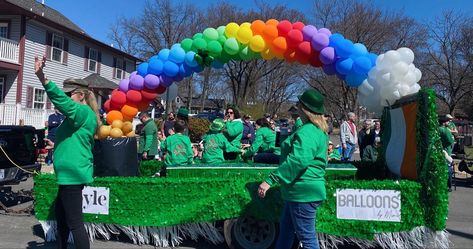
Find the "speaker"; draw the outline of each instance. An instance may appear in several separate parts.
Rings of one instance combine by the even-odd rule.
[[[102,140],[96,140],[94,148],[94,176],[138,176],[138,168],[137,141],[135,137],[130,138],[126,137],[127,138],[109,138]]]

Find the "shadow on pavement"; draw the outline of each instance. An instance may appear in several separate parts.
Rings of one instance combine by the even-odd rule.
[[[473,234],[466,233],[459,231],[451,229],[447,229],[447,231],[453,235],[454,235],[468,239],[473,240]]]

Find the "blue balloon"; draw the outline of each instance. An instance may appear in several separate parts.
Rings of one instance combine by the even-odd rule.
[[[170,61],[166,61],[164,64],[163,71],[166,76],[172,77],[176,76],[179,72],[179,66],[175,63]]]
[[[335,48],[338,44],[345,39],[342,34],[337,33],[336,34],[332,34],[329,38],[329,46]]]
[[[179,66],[179,75],[181,75],[183,77],[187,77],[191,75],[192,75],[193,71],[193,69],[186,64],[184,63]]]
[[[185,59],[186,55],[186,53],[184,49],[179,46],[180,47],[173,47],[170,51],[168,59],[173,62],[176,63],[183,63]]]
[[[169,87],[173,82],[173,78],[171,77],[165,76],[167,75],[162,75],[161,78],[161,85],[166,86],[164,87]]]
[[[163,70],[163,66],[164,66],[163,62],[159,59],[150,59],[148,67],[148,73],[151,74],[155,75],[157,76],[162,74]]]
[[[159,59],[159,56],[157,55],[155,55],[151,57],[149,57],[151,58],[147,61],[150,62],[153,60]]]
[[[174,78],[173,76],[173,80],[176,82],[178,82],[182,81],[184,77],[182,77],[182,76],[178,74],[178,76],[177,74]]]
[[[193,71],[197,73],[199,73],[203,71],[205,69],[200,65],[195,66],[197,67],[192,67]]]
[[[352,70],[353,64],[353,60],[350,58],[345,58],[347,59],[343,59],[337,60],[337,61],[335,66],[336,70],[339,74],[346,75]]]
[[[159,51],[158,55],[159,59],[161,59],[163,61],[167,61],[169,57],[170,51],[169,49],[163,49]]]
[[[176,43],[171,46],[171,50],[175,48],[181,48],[181,44],[180,43]]]
[[[360,56],[363,56],[368,54],[368,51],[364,44],[358,43],[357,43],[353,45],[353,52],[351,56],[352,58],[356,58]]]
[[[358,74],[367,74],[372,67],[371,60],[366,56],[360,56],[354,60],[353,67],[353,71]]]
[[[349,56],[353,53],[354,47],[353,43],[349,40],[346,40],[346,39],[337,44],[337,45],[335,48],[336,54],[341,57],[346,58],[351,57]]]
[[[148,74],[148,63],[146,62],[144,62],[140,64],[137,69],[137,74],[138,74],[144,77],[145,76]]]
[[[216,69],[220,69],[224,67],[224,64],[218,60],[214,60],[211,64],[212,67]]]
[[[337,77],[338,78],[342,80],[345,80],[346,76],[337,72],[335,73]]]
[[[185,62],[188,66],[193,67],[194,67],[198,66],[198,62],[195,59],[195,55],[196,53],[192,51],[188,51],[190,52],[187,52],[185,58]]]
[[[367,77],[366,75],[363,75],[352,73],[346,76],[345,80],[348,86],[352,87],[356,87],[360,86]]]
[[[378,55],[377,55],[373,53],[370,53],[367,55],[368,57],[371,61],[371,63],[373,67],[376,66],[376,62]]]

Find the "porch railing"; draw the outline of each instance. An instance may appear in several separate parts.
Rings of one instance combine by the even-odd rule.
[[[0,61],[3,61],[18,64],[19,62],[19,42],[1,37],[0,38]]]
[[[0,104],[0,125],[29,125],[33,126],[38,129],[41,129],[45,127],[45,122],[48,118],[50,114],[54,112],[53,110],[35,109],[27,108],[23,107],[19,104]]]

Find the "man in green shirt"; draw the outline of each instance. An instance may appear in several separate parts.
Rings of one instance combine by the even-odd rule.
[[[193,160],[193,152],[191,144],[189,137],[182,134],[186,128],[186,124],[184,120],[177,120],[175,124],[173,129],[175,133],[164,140],[161,144],[161,149],[165,154],[165,158],[164,163],[165,167],[172,166],[180,166],[188,164],[192,164]]]
[[[203,140],[204,149],[202,157],[202,162],[210,164],[223,163],[224,161],[224,152],[232,152],[237,153],[241,152],[241,149],[232,145],[221,132],[221,131],[225,125],[224,121],[221,119],[215,119],[210,126],[209,131],[204,137]]]
[[[254,142],[250,145],[244,145],[244,147],[249,148],[241,155],[245,158],[249,158],[254,155],[254,162],[258,163],[279,164],[279,156],[274,153],[275,149],[276,135],[274,131],[269,128],[270,124],[268,122],[265,118],[261,118],[256,121],[256,137]]]
[[[157,134],[158,130],[154,120],[150,118],[148,112],[141,112],[139,116],[140,120],[143,125],[143,127],[140,133],[139,144],[138,152],[142,160],[153,160],[158,153],[157,148]]]
[[[448,128],[451,132],[454,137],[458,136],[458,131],[456,126],[454,122],[453,121],[454,117],[452,115],[448,114],[445,116],[448,120],[447,128],[448,126]]]
[[[450,157],[452,155],[454,142],[455,142],[454,137],[452,133],[448,127],[448,123],[449,123],[448,119],[444,118],[443,117],[440,121],[441,127],[440,125],[439,131],[443,149],[447,152]]]

